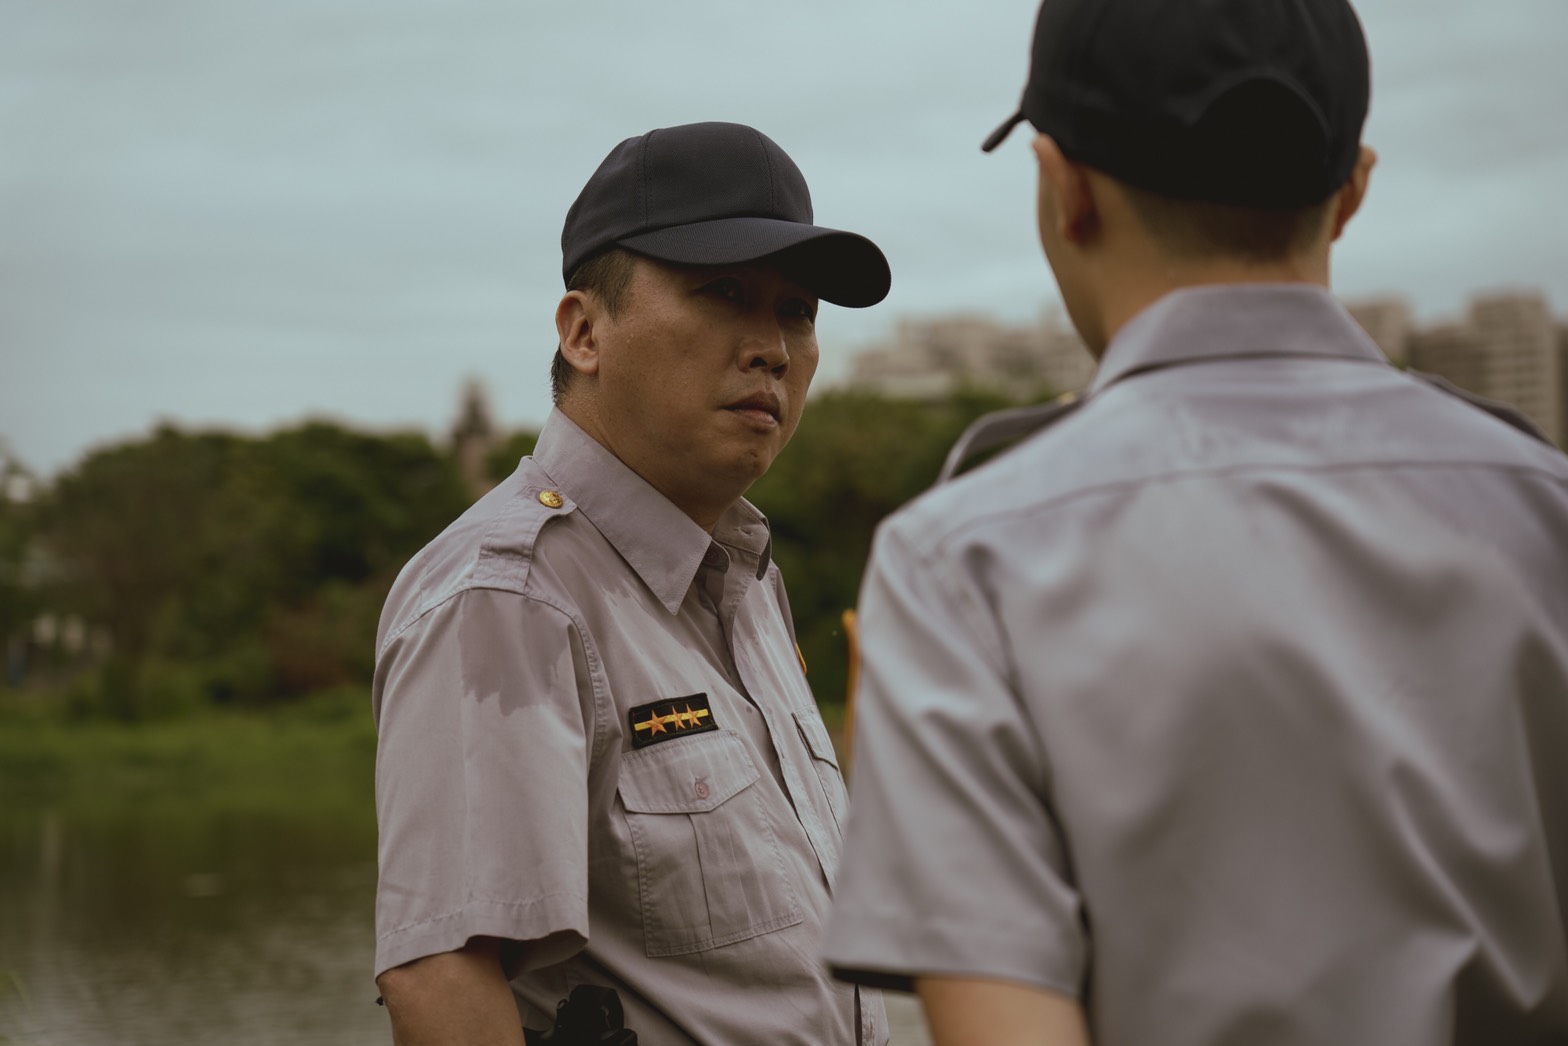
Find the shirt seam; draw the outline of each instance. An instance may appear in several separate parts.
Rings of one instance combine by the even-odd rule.
[[[598,653],[585,620],[572,610],[552,598],[537,593],[519,592],[520,596],[555,610],[567,619],[574,628],[581,643],[588,669],[589,680],[593,698],[593,741],[589,753],[590,767],[601,758],[608,740],[607,715],[606,709],[608,700],[602,660]]]
[[[1045,939],[1058,949],[1052,954],[1040,955],[1039,934],[1009,935],[995,932],[1005,928],[995,925],[978,928],[971,922],[926,914],[926,925],[941,928],[952,926],[970,934],[991,934],[990,940],[1006,947],[993,948],[993,952],[1008,952],[1003,961],[989,965],[961,956],[938,962],[928,957],[933,950],[927,942],[913,948],[902,937],[909,924],[906,918],[874,912],[863,912],[844,921],[845,930],[834,931],[864,941],[887,940],[889,929],[901,940],[902,953],[896,958],[885,955],[870,959],[868,951],[843,948],[830,949],[826,961],[831,968],[846,972],[862,971],[915,977],[924,975],[993,977],[1005,965],[1017,979],[1076,998],[1083,998],[1083,986],[1069,977],[1043,975],[1037,965],[1026,970],[1010,961],[1022,951],[1032,952],[1035,960],[1044,958],[1047,964],[1076,963],[1081,977],[1090,969],[1092,941],[1087,934],[1064,933],[1058,925],[1051,924]]]
[[[526,591],[524,585],[512,585],[496,581],[480,581],[476,579],[469,579],[431,598],[429,602],[422,606],[401,625],[389,633],[376,652],[378,661],[383,657],[390,646],[424,618],[447,603],[468,592],[484,590],[509,592],[532,599],[536,598]]]
[[[515,503],[526,503],[526,495],[540,491],[544,487],[525,483],[509,499],[506,508],[498,512],[474,542],[474,561],[466,568],[461,579],[448,588],[432,596],[400,625],[391,631],[377,648],[376,655],[379,661],[391,644],[425,616],[445,603],[467,591],[480,589],[515,592],[524,596],[529,579],[533,547],[543,529],[551,520],[566,517],[554,513],[540,517],[529,544],[529,554],[525,556],[505,555],[489,545],[495,533],[510,521],[509,513]],[[487,560],[507,559],[524,564],[521,579],[514,584],[500,578],[479,576]]]
[[[921,597],[934,599],[937,606],[944,606],[946,601],[963,606],[967,612],[954,616],[954,628],[962,631],[973,648],[982,654],[985,667],[1002,681],[1016,714],[1030,724],[1031,729],[1026,738],[1031,747],[1031,760],[1037,771],[1033,786],[1044,795],[1052,791],[1053,770],[1032,710],[1024,700],[1015,673],[1015,661],[999,637],[1003,634],[994,606],[969,584],[959,585],[954,574],[937,570],[923,570],[909,575],[905,583]],[[909,550],[910,558],[920,560],[920,555],[897,531],[889,533],[888,542]],[[992,628],[977,628],[974,623],[982,620],[993,623]]]
[[[510,908],[528,908],[561,898],[582,902],[586,906],[588,898],[584,894],[568,891],[552,891],[524,901],[514,901],[470,896],[461,907],[440,914],[427,917],[393,927],[377,935],[377,941],[384,941],[430,925],[459,918],[475,905],[486,905]]]
[[[1172,485],[1195,480],[1236,478],[1256,474],[1297,475],[1386,470],[1475,469],[1535,476],[1568,489],[1568,479],[1540,466],[1506,463],[1444,460],[1410,462],[1388,461],[1302,465],[1265,464],[1246,464],[1184,469],[1180,472],[1150,475],[1074,488],[1043,500],[989,511],[954,523],[921,550],[905,534],[905,541],[923,564],[928,565],[950,554],[950,545],[978,529],[1010,522],[1020,516],[1064,508],[1077,501],[1157,485]]]
[[[429,614],[466,593],[477,591],[495,591],[508,592],[532,603],[552,609],[564,617],[574,629],[583,648],[593,700],[593,738],[589,754],[590,762],[601,758],[608,740],[608,732],[606,720],[607,684],[603,682],[603,664],[584,620],[563,604],[543,594],[518,586],[474,581],[444,594],[411,618],[407,624],[389,636],[376,656],[379,662],[393,642]]]

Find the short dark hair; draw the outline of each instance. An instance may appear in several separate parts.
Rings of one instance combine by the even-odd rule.
[[[588,259],[576,268],[567,282],[567,291],[581,290],[592,294],[600,299],[611,316],[617,316],[625,302],[626,293],[630,285],[634,267],[634,254],[619,247],[613,247]],[[564,357],[558,344],[550,369],[551,402],[556,405],[560,404],[575,373]]]
[[[1335,196],[1301,208],[1274,210],[1173,198],[1121,183],[1136,216],[1162,247],[1176,256],[1187,258],[1225,257],[1256,264],[1278,262],[1310,246],[1322,233],[1330,215]]]

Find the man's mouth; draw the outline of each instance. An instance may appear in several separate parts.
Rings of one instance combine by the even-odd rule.
[[[759,422],[768,421],[775,423],[781,421],[781,409],[778,396],[758,394],[727,405],[724,409]]]

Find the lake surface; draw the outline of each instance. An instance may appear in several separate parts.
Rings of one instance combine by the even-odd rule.
[[[373,823],[297,811],[224,811],[170,798],[98,814],[44,809],[0,812],[0,1042],[42,1046],[96,1046],[100,1044],[364,1044],[389,1042],[388,1022],[370,978],[375,871]]]
[[[390,1043],[389,1024],[372,982],[375,834],[368,804],[300,800],[290,809],[213,809],[194,796],[150,799],[86,810],[47,808],[0,810],[0,1043],[12,1046],[166,1046],[282,1044],[350,1046]],[[899,1046],[927,1043],[912,1001],[898,997],[890,1007]]]

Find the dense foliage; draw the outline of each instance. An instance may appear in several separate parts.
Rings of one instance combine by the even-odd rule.
[[[131,719],[208,704],[259,704],[370,678],[378,607],[402,562],[466,506],[469,498],[450,461],[420,435],[368,435],[318,421],[260,439],[162,428],[149,439],[101,449],[59,480],[36,508],[39,537],[54,570],[49,600],[55,611],[84,618],[106,637],[104,656],[72,689],[76,703]]]
[[[12,686],[49,691],[79,713],[134,719],[171,716],[213,705],[264,705],[370,681],[379,606],[400,566],[471,502],[455,461],[418,434],[373,435],[317,422],[258,438],[161,428],[148,438],[97,450],[28,505],[0,500],[0,638],[14,651],[43,613],[82,621],[101,642],[76,660],[73,672],[13,673]],[[929,405],[853,393],[831,393],[815,398],[793,443],[749,494],[774,525],[774,554],[786,575],[801,645],[819,701],[835,702],[844,695],[847,656],[840,615],[854,603],[874,529],[883,517],[931,484],[950,445],[970,419],[1002,402],[977,394]],[[484,464],[493,479],[506,475],[533,446],[535,435],[523,431],[498,444]]]

